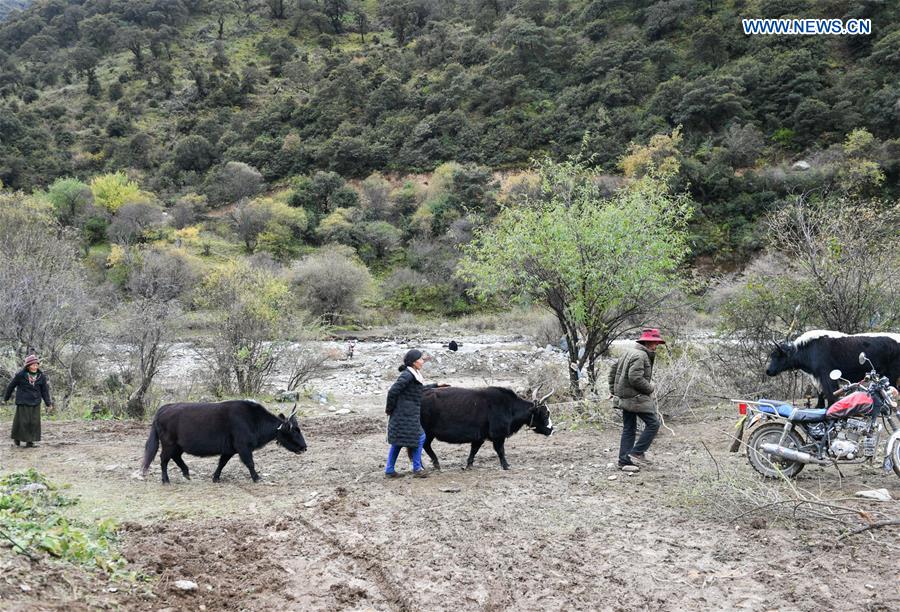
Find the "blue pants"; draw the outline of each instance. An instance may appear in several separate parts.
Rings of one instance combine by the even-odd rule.
[[[423,447],[426,437],[424,433],[419,437],[419,442],[417,447],[406,447],[415,473],[423,469],[422,462],[422,457]],[[400,451],[404,447],[397,445],[390,445],[385,472],[386,473],[391,473],[395,472],[395,464],[399,455]]]

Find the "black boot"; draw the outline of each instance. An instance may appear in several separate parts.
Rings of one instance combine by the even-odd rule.
[[[20,444],[21,444],[19,440],[14,440],[14,443],[16,447],[20,446]]]

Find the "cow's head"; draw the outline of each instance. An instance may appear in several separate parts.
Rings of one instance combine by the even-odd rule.
[[[307,446],[299,426],[296,416],[297,409],[295,404],[291,413],[287,418],[282,414],[278,414],[278,419],[282,422],[277,426],[276,433],[276,442],[288,450],[298,454],[307,451]]]
[[[775,376],[787,370],[793,369],[793,362],[797,349],[793,342],[774,342],[774,347],[769,357],[766,370],[767,376]]]
[[[530,412],[530,417],[529,426],[534,432],[549,436],[553,433],[553,429],[552,421],[546,401],[555,391],[555,389],[542,397],[537,398],[538,390],[536,389],[532,395],[532,406]]]

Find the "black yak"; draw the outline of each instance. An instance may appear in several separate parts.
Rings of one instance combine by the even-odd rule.
[[[219,462],[212,479],[218,483],[223,468],[236,453],[248,469],[254,482],[260,478],[254,467],[253,452],[274,440],[289,451],[299,453],[306,451],[307,446],[296,419],[296,406],[289,416],[272,414],[260,404],[251,400],[233,400],[216,403],[173,403],[160,407],[154,418],[146,445],[142,472],[145,476],[160,444],[162,448],[160,459],[163,484],[169,482],[167,468],[170,458],[179,466],[185,478],[189,479],[189,471],[181,456],[185,453],[202,457],[219,455]]]
[[[537,400],[535,391],[531,400],[522,399],[510,389],[495,387],[468,389],[456,387],[447,387],[426,390],[423,395],[421,407],[421,423],[426,436],[424,448],[436,469],[440,469],[439,461],[431,446],[434,439],[453,444],[470,443],[471,448],[466,467],[473,466],[475,456],[485,440],[491,440],[504,470],[510,469],[505,454],[504,441],[525,426],[538,433],[548,436],[552,434],[553,428],[546,400],[553,392]]]

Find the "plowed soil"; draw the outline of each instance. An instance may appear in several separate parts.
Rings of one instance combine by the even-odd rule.
[[[158,460],[145,481],[135,478],[148,427],[141,422],[45,422],[44,442],[32,450],[3,445],[0,456],[3,472],[34,466],[81,500],[70,512],[79,519],[115,518],[121,524],[119,548],[143,579],[123,582],[47,560],[32,562],[8,548],[0,548],[0,609],[249,610],[522,610],[749,609],[753,610],[900,609],[899,541],[897,528],[875,529],[839,540],[839,536],[875,517],[898,516],[898,503],[853,499],[854,491],[884,487],[900,499],[900,480],[870,467],[845,467],[843,480],[834,469],[806,469],[794,484],[760,481],[743,456],[727,454],[730,411],[702,423],[677,423],[662,432],[654,447],[655,466],[631,477],[612,468],[619,432],[612,419],[605,431],[565,422],[550,439],[523,430],[506,443],[512,470],[503,472],[489,444],[482,448],[473,470],[462,470],[468,448],[435,443],[444,468],[425,479],[382,479],[385,419],[373,408],[371,414],[316,416],[302,421],[310,451],[298,457],[272,444],[254,456],[264,481],[254,484],[237,458],[228,465],[219,484],[210,482],[216,459],[185,457],[193,475],[189,482],[171,465],[172,485],[160,485]],[[823,505],[794,505],[790,498],[811,495],[824,503],[867,512],[846,514]],[[180,592],[176,580],[193,580],[198,590]],[[773,498],[772,507],[752,511]]]

